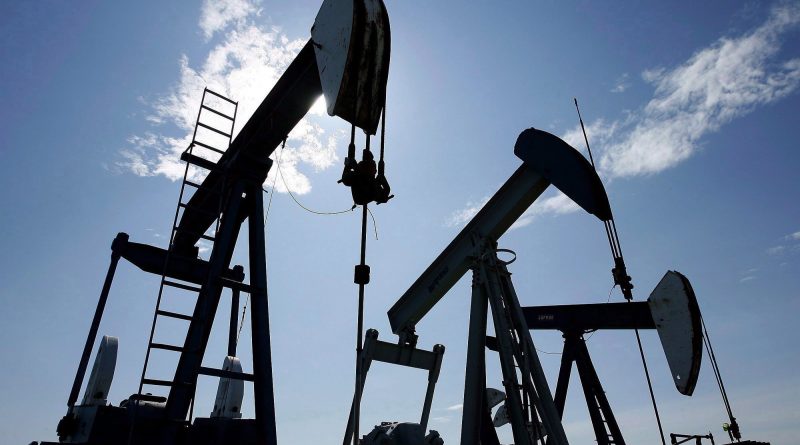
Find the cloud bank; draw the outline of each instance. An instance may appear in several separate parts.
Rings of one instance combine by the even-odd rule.
[[[610,121],[598,119],[587,126],[600,175],[606,180],[653,175],[675,166],[688,159],[699,150],[702,137],[718,130],[724,125],[763,106],[777,101],[796,91],[800,82],[800,59],[778,60],[784,34],[800,25],[800,4],[794,3],[774,7],[765,22],[756,28],[738,36],[720,38],[709,46],[698,51],[682,64],[671,68],[659,67],[644,70],[641,78],[654,87],[653,97],[638,110],[624,118]],[[527,225],[539,214],[558,214],[577,209],[567,198],[558,195],[536,204],[517,222],[516,227]],[[447,225],[459,225],[469,220],[480,208],[471,203],[464,208],[453,213]],[[582,147],[584,143],[580,126],[575,126],[561,137],[573,147]]]
[[[183,176],[185,164],[178,158],[191,142],[203,87],[207,87],[240,102],[233,135],[236,135],[306,42],[301,39],[290,39],[277,28],[265,28],[254,21],[261,14],[257,2],[246,0],[206,1],[202,5],[199,27],[207,39],[217,37],[202,63],[195,67],[185,54],[179,60],[180,73],[178,82],[165,94],[150,102],[151,112],[146,118],[155,128],[142,135],[134,135],[129,138],[127,147],[120,151],[121,160],[116,164],[137,175],[144,176],[162,175],[175,181]],[[288,188],[298,195],[311,191],[311,181],[297,168],[301,165],[316,171],[328,168],[338,159],[335,150],[341,134],[337,132],[329,134],[316,122],[315,116],[324,113],[324,104],[318,103],[312,110],[312,114],[303,119],[288,136],[286,147],[281,156],[281,170],[284,181],[275,181],[277,191],[285,192]],[[266,182],[272,184],[278,168],[273,168]],[[190,177],[201,179],[202,171],[190,170]],[[179,136],[168,134],[177,127]],[[276,158],[280,150],[276,150],[272,157]]]
[[[751,112],[759,106],[774,102],[795,91],[800,81],[800,58],[783,61],[774,60],[781,46],[781,38],[785,32],[800,23],[800,6],[795,4],[774,9],[765,23],[743,36],[732,38],[725,37],[695,54],[683,64],[670,70],[662,69],[649,70],[643,77],[655,87],[655,95],[636,116],[618,126],[602,144],[603,154],[600,161],[601,171],[611,177],[625,177],[658,173],[687,159],[697,151],[700,138],[736,118]]]
[[[201,14],[199,25],[208,40],[218,31],[223,30],[233,22],[240,22],[245,23],[248,17],[254,14],[258,15],[260,12],[256,4],[247,0],[205,0],[202,5]]]

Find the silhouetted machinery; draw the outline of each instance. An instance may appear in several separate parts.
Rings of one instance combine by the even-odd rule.
[[[584,370],[591,365],[581,340],[572,335],[565,346],[567,353],[561,375],[555,401],[550,391],[529,331],[529,323],[540,319],[531,313],[535,308],[521,308],[507,266],[512,262],[499,259],[498,254],[509,250],[497,248],[497,240],[552,183],[583,209],[604,221],[611,219],[611,211],[602,183],[590,163],[573,148],[554,135],[535,129],[528,129],[519,136],[513,151],[524,163],[509,179],[422,274],[388,312],[393,332],[399,335],[401,345],[415,345],[417,338],[414,327],[467,271],[473,271],[472,294],[462,421],[461,444],[500,444],[494,428],[510,422],[515,445],[530,445],[546,442],[553,445],[568,444],[560,419],[572,359],[577,360],[583,381],[589,382],[589,376]],[[689,395],[696,381],[700,358],[699,313],[687,280],[677,273],[668,273],[648,303],[626,303],[603,306],[601,313],[594,317],[591,309],[581,311],[583,316],[596,322],[612,324],[637,323],[643,328],[653,328],[657,326],[681,390]],[[599,415],[614,421],[595,374],[586,388],[593,423]],[[486,347],[498,352],[503,378],[504,392],[486,388]],[[490,307],[496,336],[487,338],[487,312]],[[620,433],[617,440],[610,440],[603,425],[603,443],[622,443]],[[504,401],[493,422],[490,409]],[[569,332],[579,332],[582,326],[576,325]],[[542,319],[555,319],[553,315],[547,314]]]
[[[112,258],[68,401],[68,411],[58,425],[59,442],[92,445],[223,445],[277,444],[271,356],[264,233],[262,185],[272,164],[269,157],[322,93],[330,113],[354,125],[341,182],[351,187],[355,204],[382,203],[391,198],[382,159],[376,165],[367,145],[362,162],[355,162],[355,126],[374,136],[384,108],[390,46],[388,17],[382,0],[324,0],[311,31],[311,38],[235,138],[233,129],[238,103],[205,89],[196,126],[227,137],[227,147],[219,148],[195,136],[182,158],[187,164],[168,249],[131,242],[123,232],[112,242]],[[577,366],[599,445],[624,443],[588,354],[582,334],[593,329],[657,329],[679,392],[691,394],[698,375],[703,337],[697,304],[687,279],[675,271],[667,273],[646,302],[581,306],[521,307],[507,266],[513,261],[500,259],[497,241],[551,184],[588,212],[613,228],[613,217],[604,188],[592,165],[576,150],[552,134],[531,128],[519,134],[514,151],[523,163],[388,312],[392,330],[400,338],[396,344],[380,341],[376,330],[368,330],[359,354],[356,390],[343,442],[365,445],[442,445],[444,440],[427,426],[445,347],[437,344],[431,351],[418,349],[415,326],[466,272],[472,271],[472,293],[461,433],[461,445],[500,445],[494,428],[510,422],[515,445],[568,444],[561,420],[573,360]],[[118,406],[108,405],[107,396],[114,374],[118,345],[117,338],[103,336],[81,404],[77,402],[119,259],[125,259],[146,272],[162,277],[138,391]],[[428,384],[419,422],[385,422],[359,438],[358,425],[360,398],[371,362],[378,361],[428,371]],[[565,335],[565,349],[554,399],[528,329],[560,329]],[[220,298],[227,289],[232,297],[228,350],[221,369],[202,365]],[[237,355],[237,314],[241,292],[251,295],[253,373],[244,372]],[[208,418],[191,414],[199,374],[220,378],[214,409]],[[180,356],[171,380],[152,378],[147,371],[153,350],[172,351]],[[182,346],[156,341],[156,325],[164,318],[189,323]],[[197,294],[192,314],[174,312],[161,305],[165,288]],[[486,348],[498,352],[505,390],[486,388]],[[230,263],[243,222],[249,223],[247,282],[244,267]],[[614,278],[628,298],[632,288],[613,229]],[[243,382],[252,382],[255,418],[242,419]],[[229,123],[229,128],[214,128],[202,119],[210,113]],[[369,269],[363,263],[356,268],[356,283],[368,283]],[[155,385],[168,388],[168,397],[153,396],[144,389]],[[189,167],[209,171],[201,183],[193,182]],[[209,260],[198,258],[200,242],[212,243]],[[488,316],[491,312],[495,336],[487,337]],[[490,410],[500,404],[493,421]],[[215,101],[229,111],[211,105]]]
[[[615,329],[657,329],[676,387],[681,394],[692,395],[699,374],[702,352],[702,336],[700,310],[688,279],[678,272],[671,271],[666,273],[647,300],[641,302],[522,307],[527,327],[532,330],[553,329],[561,331],[565,338],[554,402],[559,415],[563,414],[573,361],[577,368],[598,445],[625,444],[622,434],[590,357],[583,334],[598,330]]]
[[[654,329],[658,332],[677,390],[684,395],[692,395],[699,374],[704,338],[702,319],[695,295],[687,278],[678,272],[668,271],[645,302],[633,302],[630,278],[626,272],[606,192],[592,165],[576,150],[554,135],[530,128],[519,135],[513,152],[524,162],[400,298],[388,312],[390,323],[401,344],[412,348],[417,342],[415,326],[467,271],[472,271],[472,293],[461,431],[461,445],[499,445],[495,428],[510,423],[515,445],[556,445],[568,443],[561,422],[572,363],[577,365],[597,443],[601,445],[621,445],[625,442],[590,358],[582,334],[599,329],[625,329],[637,331],[641,329]],[[530,307],[521,307],[507,267],[517,256],[512,251],[497,247],[497,241],[551,184],[586,211],[605,223],[614,255],[613,277],[628,301],[624,303]],[[563,332],[565,341],[555,398],[551,395],[529,329],[556,329]],[[486,348],[498,352],[503,378],[504,392],[486,387]],[[496,336],[487,337],[487,313],[490,308]],[[512,260],[501,260],[499,253],[514,254]],[[492,420],[491,410],[502,403]]]
[[[113,242],[111,263],[68,402],[68,412],[57,426],[61,443],[102,444],[273,444],[277,443],[271,360],[264,233],[262,186],[272,163],[269,157],[320,96],[324,93],[329,114],[338,116],[370,135],[376,133],[384,105],[389,64],[390,44],[388,15],[381,0],[324,0],[311,31],[311,40],[305,45],[245,125],[233,140],[233,125],[238,104],[220,94],[205,90],[196,126],[227,138],[227,148],[194,138],[182,158],[187,164],[169,246],[166,250],[129,241],[127,234],[120,234]],[[117,264],[122,257],[147,272],[161,275],[161,285],[139,390],[119,406],[107,405],[105,399],[113,374],[118,341],[107,336],[101,343],[83,403],[76,404]],[[222,292],[230,289],[234,301],[228,355],[220,369],[201,366]],[[251,294],[253,373],[244,373],[236,356],[235,315],[240,291]],[[210,417],[190,419],[189,415],[199,374],[220,377],[218,403]],[[180,355],[173,379],[158,379],[147,376],[148,362],[154,350],[171,351]],[[187,321],[188,327],[183,345],[161,343],[154,340],[157,322],[167,319]],[[194,313],[186,314],[166,310],[161,305],[165,287],[196,294]],[[246,220],[249,226],[249,282],[244,282],[244,267],[230,265],[240,228]],[[388,199],[388,183],[374,174],[358,183],[377,192],[359,194],[360,203]],[[245,381],[253,382],[255,419],[241,419],[242,388]],[[225,129],[210,125],[201,117],[210,113],[231,125]],[[212,242],[209,260],[198,259],[198,242]],[[168,397],[151,396],[142,389],[152,386],[168,387]],[[189,167],[209,171],[201,183],[192,182]],[[182,201],[187,189],[195,190],[187,203]]]

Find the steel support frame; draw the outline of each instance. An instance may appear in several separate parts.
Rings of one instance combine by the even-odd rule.
[[[485,368],[485,351],[488,305],[488,300],[483,290],[483,280],[480,269],[473,267],[472,293],[468,337],[463,406],[462,407],[461,445],[478,445],[483,425],[487,418],[491,422],[490,418],[485,410],[486,373]]]
[[[547,382],[505,264],[497,258],[495,243],[480,243],[489,246],[480,253],[473,264],[472,298],[468,339],[461,440],[461,445],[477,445],[481,443],[495,442],[485,433],[492,425],[485,399],[485,360],[487,313],[491,306],[506,395],[506,408],[509,412],[515,443],[521,445],[533,445],[547,434],[552,445],[568,445],[567,440]],[[544,432],[539,428],[539,418],[543,422]]]
[[[599,445],[624,445],[625,442],[620,429],[592,362],[583,335],[583,331],[568,331],[563,334],[565,339],[555,397],[555,403],[560,417],[563,413],[573,361],[577,368],[596,439]]]
[[[689,435],[673,433],[670,434],[671,444],[674,445],[680,445],[689,441],[694,440],[696,441],[696,445],[701,445],[703,439],[710,439],[711,445],[715,445],[713,436],[709,431],[709,435]]]
[[[79,395],[80,389],[83,383],[92,349],[96,339],[100,323],[102,319],[117,266],[121,256],[115,249],[118,244],[127,242],[128,238],[128,234],[119,234],[112,243],[112,251],[111,260],[98,302],[96,309],[79,364],[67,404],[70,412],[72,411]]]
[[[185,420],[189,412],[207,344],[224,285],[220,277],[229,267],[240,230],[245,218],[249,224],[249,282],[251,291],[251,310],[255,415],[258,443],[273,445],[277,444],[271,353],[263,213],[263,198],[260,181],[241,179],[232,185],[209,262],[208,274],[199,294],[168,398],[165,413],[166,421],[177,424]],[[175,429],[167,428],[163,437],[163,443],[169,443],[174,439]],[[229,334],[229,343],[233,340],[232,330]],[[228,353],[233,349],[230,343]]]
[[[210,258],[208,273],[199,293],[195,307],[173,380],[173,385],[170,389],[166,406],[165,414],[168,421],[178,422],[186,420],[194,394],[198,376],[223,288],[220,278],[222,271],[228,269],[241,226],[241,215],[246,187],[243,182],[238,182],[231,188]]]
[[[359,358],[362,371],[360,375],[359,384],[353,399],[343,442],[344,445],[352,443],[355,426],[355,411],[358,396],[363,393],[367,375],[373,361],[378,361],[391,364],[410,367],[428,371],[428,381],[420,422],[423,432],[427,431],[427,425],[429,420],[431,407],[436,384],[440,373],[445,347],[439,344],[435,345],[431,351],[421,350],[409,345],[399,345],[378,341],[378,331],[369,328],[366,333],[362,350]]]
[[[276,445],[277,443],[271,348],[268,296],[267,289],[266,243],[265,244],[263,196],[260,182],[249,184],[247,194],[250,198],[251,204],[249,215],[249,250],[250,286],[254,289],[251,295],[252,352],[253,356],[255,415],[259,438],[258,442],[267,445]]]
[[[514,327],[508,313],[509,308],[499,281],[497,265],[490,256],[480,263],[481,275],[486,278],[483,284],[484,294],[489,300],[497,341],[501,368],[506,396],[506,407],[510,420],[515,444],[526,445],[532,445],[536,443],[537,435],[532,428],[537,419],[531,418],[530,413],[526,408],[520,390],[535,398],[535,391],[532,387],[530,380],[530,371],[519,344],[514,338]],[[517,375],[517,366],[519,370],[521,375]]]

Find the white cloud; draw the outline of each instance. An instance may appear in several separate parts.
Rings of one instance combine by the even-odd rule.
[[[800,240],[800,231],[785,235],[782,239],[790,242],[786,243],[777,245],[766,249],[767,254],[775,256],[780,255],[786,253],[795,253],[800,251],[800,243],[796,243]]]
[[[446,226],[450,227],[463,225],[474,217],[477,212],[488,202],[489,198],[488,195],[477,202],[468,202],[464,208],[453,212],[446,222]]]
[[[629,73],[624,73],[616,80],[614,87],[609,92],[616,93],[621,93],[627,90],[630,86],[629,77]]]
[[[779,100],[796,91],[800,83],[800,59],[778,60],[781,39],[786,32],[800,24],[800,3],[776,6],[763,24],[739,36],[721,38],[707,47],[698,51],[686,61],[673,68],[653,68],[642,72],[642,78],[654,86],[654,96],[639,109],[616,120],[598,119],[588,124],[587,129],[600,176],[605,180],[655,174],[685,161],[700,149],[700,139],[736,118],[751,112],[758,107]],[[565,213],[578,208],[566,206],[566,198],[554,197],[549,201],[536,203],[517,223],[516,228],[529,224],[536,215],[543,213]],[[467,222],[481,207],[470,202],[464,209],[454,212],[447,224]],[[563,139],[575,148],[586,147],[580,125],[564,133]]]
[[[523,213],[517,221],[511,226],[511,230],[525,226],[533,222],[536,217],[543,214],[561,214],[570,213],[580,208],[571,199],[559,192],[552,196],[539,201],[535,202],[533,206]],[[470,202],[463,208],[452,213],[445,224],[449,227],[460,226],[471,220],[488,201],[490,197],[487,196],[477,202]]]
[[[117,163],[128,169],[135,174],[141,176],[147,176],[150,170],[141,153],[135,150],[130,149],[121,151],[121,154],[124,160]]]
[[[449,411],[458,411],[462,410],[463,406],[463,404],[456,404],[445,408]]]
[[[785,251],[786,250],[786,246],[782,245],[778,245],[767,249],[766,252],[771,255],[777,255]]]
[[[665,69],[663,68],[651,68],[643,71],[641,74],[642,79],[649,83],[653,83],[659,80],[663,76]]]
[[[271,169],[265,183],[275,184],[275,190],[279,192],[284,193],[290,190],[294,193],[303,194],[310,192],[311,188],[310,180],[297,169],[300,163],[307,164],[319,171],[329,167],[338,159],[335,152],[339,139],[336,135],[330,135],[324,143],[322,139],[324,131],[318,126],[302,120],[289,135],[287,142],[287,148],[273,157],[280,162],[275,164],[277,168]],[[273,181],[277,174],[281,175],[280,181]],[[290,141],[295,142],[294,148],[289,148]]]
[[[291,40],[277,28],[267,29],[252,22],[258,14],[256,3],[239,0],[220,2],[206,1],[203,6],[199,27],[207,34],[225,30],[219,42],[210,48],[201,65],[193,66],[186,54],[180,58],[180,78],[168,93],[151,102],[152,112],[146,120],[163,130],[129,138],[127,147],[121,151],[122,158],[118,165],[140,176],[163,175],[175,181],[183,176],[185,164],[178,158],[191,141],[202,91],[206,87],[239,101],[236,123],[233,133],[237,134],[306,42],[300,39]],[[284,181],[276,181],[276,190],[286,192],[288,186],[294,193],[303,194],[311,191],[311,180],[300,171],[307,167],[316,172],[328,168],[338,159],[335,149],[342,132],[327,133],[315,120],[320,108],[324,111],[324,102],[317,102],[310,116],[302,120],[288,135],[286,147],[281,156],[281,171]],[[165,124],[174,125],[182,135],[175,137],[163,134]],[[203,171],[192,169],[189,176],[198,180],[202,178]],[[273,168],[267,180],[270,185],[277,174],[277,168]],[[215,106],[224,107],[228,105],[221,101]],[[276,159],[279,149],[271,156]]]
[[[608,122],[603,119],[598,119],[593,122],[585,126],[587,135],[591,137],[590,143],[593,148],[593,153],[594,157],[598,154],[597,148],[605,146],[611,143],[617,135],[620,128],[623,124],[616,121]],[[576,126],[562,135],[562,139],[570,145],[581,151],[585,150],[585,141],[583,131],[580,126]],[[599,174],[603,175],[602,170]]]
[[[200,21],[199,24],[207,39],[212,37],[214,33],[224,29],[233,22],[242,22],[246,20],[248,16],[258,13],[257,3],[246,0],[205,0],[202,5]]]
[[[613,137],[606,141],[592,143],[603,152],[599,166],[609,177],[623,177],[656,173],[676,165],[698,151],[700,138],[734,119],[752,111],[758,106],[776,101],[795,91],[800,83],[800,59],[775,60],[781,45],[780,39],[785,32],[800,23],[800,4],[775,7],[765,23],[748,33],[737,37],[724,37],[696,53],[684,63],[674,68],[644,71],[642,77],[655,86],[654,96],[639,112],[621,121],[611,123]]]
[[[564,194],[559,192],[555,195],[536,202],[525,212],[520,217],[510,228],[511,230],[523,227],[528,225],[534,221],[536,217],[545,214],[559,215],[573,212],[579,210],[580,207]]]
[[[757,277],[758,268],[751,268],[741,273],[742,277],[739,281],[741,283],[745,283],[752,280],[756,279]]]

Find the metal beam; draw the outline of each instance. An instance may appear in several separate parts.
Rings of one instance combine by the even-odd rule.
[[[523,307],[522,309],[528,329],[570,331],[587,331],[599,329],[656,329],[648,301],[638,302],[593,304],[539,306]]]
[[[485,344],[488,314],[488,300],[483,290],[485,278],[482,274],[482,269],[475,268],[473,274],[471,307],[470,312],[465,378],[464,394],[462,410],[461,437],[461,445],[478,445],[480,442],[482,422],[488,420],[484,408],[485,407],[486,375]]]
[[[250,277],[250,284],[254,291],[251,295],[251,311],[253,368],[254,372],[254,401],[258,443],[266,445],[277,445],[277,440],[273,381],[271,354],[271,345],[267,283],[267,268],[265,247],[263,195],[260,182],[250,183],[247,192],[250,204],[248,217]]]
[[[345,445],[352,443],[355,426],[355,411],[359,396],[363,391],[367,375],[373,361],[377,361],[397,365],[411,367],[428,371],[428,381],[420,423],[423,433],[427,427],[435,385],[439,376],[445,347],[439,344],[435,345],[431,351],[422,350],[414,347],[389,343],[378,340],[378,330],[368,329],[360,356],[362,371],[359,377],[359,387],[356,391],[352,402],[347,425],[343,442]]]
[[[201,285],[207,274],[208,262],[198,258],[186,257],[174,254],[169,254],[167,250],[146,244],[136,243],[128,241],[128,235],[120,232],[112,245],[112,251],[144,271],[158,275],[163,274],[168,277]],[[244,279],[243,267],[229,269],[223,273],[223,277],[239,282]]]
[[[596,440],[599,445],[626,445],[617,422],[591,360],[585,341],[579,334],[571,334],[565,338],[565,348],[567,342],[572,342],[575,362],[583,389],[590,416],[596,436]]]
[[[441,360],[438,353],[414,348],[406,347],[395,344],[382,341],[376,340],[372,356],[372,360],[404,366],[430,371],[434,369]]]
[[[401,341],[414,342],[414,326],[466,272],[470,265],[485,246],[479,244],[488,239],[496,242],[545,190],[551,183],[586,211],[602,220],[610,219],[610,209],[604,188],[594,169],[580,153],[558,137],[531,127],[520,134],[515,144],[514,153],[525,162],[509,179],[390,309],[388,315],[393,332],[401,336]]]
[[[94,344],[107,301],[110,290],[120,256],[114,249],[120,243],[127,242],[128,234],[120,233],[112,243],[112,253],[111,260],[98,302],[91,326],[85,344],[84,349],[68,400],[67,404],[71,411],[78,397],[85,375],[92,348]]]
[[[454,239],[389,310],[388,314],[392,329],[395,334],[408,331],[413,332],[414,326],[452,287],[469,269],[475,255],[480,249],[477,239],[498,239],[530,206],[544,191],[551,184],[537,173],[523,164],[516,171]]]
[[[171,421],[182,421],[187,417],[205,350],[208,343],[213,321],[219,302],[223,286],[218,278],[221,273],[229,267],[240,228],[239,215],[245,200],[242,196],[245,190],[244,184],[240,182],[233,187],[230,201],[221,221],[220,231],[211,253],[208,276],[199,294],[189,327],[170,390],[165,410],[166,418]],[[164,443],[169,443],[170,437],[164,435]]]
[[[176,251],[190,251],[199,240],[198,234],[204,233],[215,221],[214,213],[218,211],[219,194],[223,192],[226,182],[231,185],[253,168],[251,164],[252,159],[261,160],[268,158],[309,110],[322,92],[313,45],[310,41],[303,48],[247,122],[217,163],[219,169],[211,171],[190,200],[178,225],[179,229],[175,239]]]

